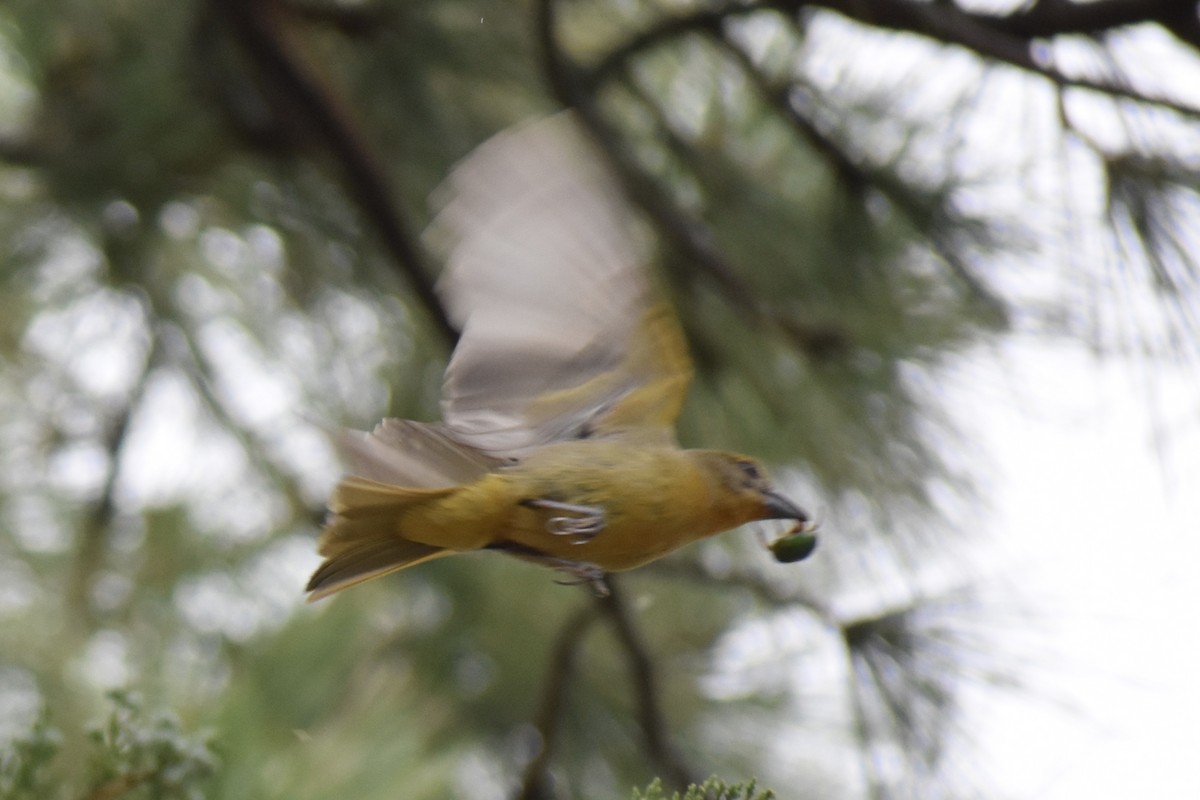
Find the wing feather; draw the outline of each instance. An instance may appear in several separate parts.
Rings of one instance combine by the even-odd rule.
[[[390,418],[383,420],[371,433],[349,430],[339,431],[335,442],[352,475],[382,483],[415,488],[443,488],[468,483],[482,476],[501,463],[458,440],[442,425]]]
[[[439,194],[444,204],[429,232],[430,241],[448,255],[438,289],[463,334],[446,372],[443,394],[443,418],[454,437],[493,456],[519,457],[549,442],[588,436],[652,436],[669,439],[692,374],[681,330],[668,306],[659,301],[648,271],[652,255],[649,239],[572,115],[566,112],[501,134],[485,143],[456,168]]]

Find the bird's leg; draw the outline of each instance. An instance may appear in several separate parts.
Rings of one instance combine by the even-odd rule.
[[[586,562],[578,562],[550,557],[546,560],[550,566],[571,576],[571,579],[555,581],[561,585],[575,585],[590,584],[597,597],[606,597],[611,593],[604,579],[606,573],[603,569],[594,564]]]
[[[605,514],[603,509],[593,506],[574,504],[540,498],[522,500],[522,504],[528,507],[563,512],[548,519],[545,526],[547,531],[553,535],[570,536],[574,544],[586,544],[605,528]]]
[[[514,542],[501,540],[487,545],[487,549],[501,551],[521,559],[548,567],[567,574],[572,579],[555,582],[565,585],[578,585],[590,583],[597,597],[607,597],[610,593],[605,578],[605,570],[594,563],[577,561],[549,555],[532,548]]]

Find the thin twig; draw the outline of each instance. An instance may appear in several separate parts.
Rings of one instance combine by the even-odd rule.
[[[75,552],[68,592],[68,607],[72,609],[78,621],[91,621],[93,614],[91,594],[96,574],[103,565],[112,536],[112,524],[116,514],[115,493],[120,478],[122,454],[126,445],[131,424],[142,402],[152,369],[157,359],[158,339],[149,325],[151,332],[141,371],[119,410],[111,420],[104,438],[104,447],[107,459],[107,471],[98,496],[91,504],[80,526],[78,545]]]
[[[567,690],[574,673],[575,656],[584,637],[598,617],[597,605],[590,604],[567,619],[560,632],[558,641],[553,651],[545,683],[545,691],[540,709],[533,723],[539,737],[538,751],[526,767],[521,785],[515,800],[545,800],[554,796],[546,782],[547,770],[555,745]]]
[[[995,314],[1003,316],[1006,312],[1004,303],[984,285],[967,264],[922,219],[923,213],[909,191],[894,180],[853,160],[845,150],[800,112],[791,98],[791,86],[773,84],[742,49],[720,30],[712,34],[716,43],[733,58],[763,99],[789,124],[793,131],[831,165],[835,173],[852,193],[861,194],[869,187],[877,191],[891,203],[915,229],[923,233],[930,247],[974,297],[982,302]]]
[[[623,145],[621,136],[596,109],[592,93],[594,85],[562,51],[554,34],[553,0],[539,2],[538,31],[542,50],[544,71],[561,104],[573,108],[627,191],[629,198],[641,208],[663,236],[691,265],[720,289],[721,298],[748,320],[759,325],[772,326],[789,337],[804,353],[815,358],[823,358],[847,348],[845,333],[829,326],[813,325],[791,316],[781,317],[764,302],[759,294],[741,275],[716,242],[711,230],[682,210],[653,177],[647,175]]]
[[[261,473],[273,479],[276,487],[284,494],[295,517],[319,527],[323,524],[325,513],[324,508],[314,508],[305,500],[294,477],[288,474],[267,455],[269,449],[260,437],[234,416],[214,389],[211,381],[215,366],[203,351],[192,332],[180,319],[175,326],[184,347],[183,360],[179,366],[213,419],[238,442],[247,458]]]
[[[587,72],[587,80],[593,91],[625,71],[627,65],[638,55],[659,45],[693,32],[718,30],[723,22],[727,19],[764,10],[761,5],[742,3],[718,8],[708,8],[674,16],[665,17],[624,41],[610,51]]]
[[[620,136],[596,109],[590,87],[575,64],[562,51],[555,34],[554,0],[542,0],[538,7],[538,31],[543,61],[543,69],[554,93],[563,105],[573,108],[635,201],[674,245],[694,260],[722,289],[727,299],[754,319],[763,315],[756,293],[742,279],[720,251],[705,227],[687,218],[649,177],[638,167],[622,145]]]
[[[600,609],[610,623],[626,655],[636,695],[638,721],[645,739],[648,755],[662,773],[664,780],[681,790],[692,784],[699,783],[697,776],[687,766],[671,740],[661,701],[661,693],[655,671],[655,664],[643,641],[617,582],[612,576],[608,576],[609,594],[596,600]]]
[[[851,696],[854,732],[857,741],[862,772],[870,800],[881,800],[886,796],[882,783],[880,766],[876,762],[876,748],[874,743],[865,700],[862,694],[864,690],[859,674],[860,663],[855,653],[848,646],[845,651],[847,666],[848,691]]]

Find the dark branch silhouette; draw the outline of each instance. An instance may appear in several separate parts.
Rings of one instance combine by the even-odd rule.
[[[617,580],[610,575],[607,579],[610,592],[606,597],[595,599],[601,610],[610,623],[626,655],[635,692],[639,723],[646,743],[648,756],[662,772],[665,781],[681,790],[701,779],[686,765],[670,737],[669,728],[662,708],[661,693],[653,659],[636,627]]]
[[[581,643],[598,617],[596,605],[592,604],[568,618],[561,630],[553,652],[546,677],[542,704],[533,722],[539,738],[537,752],[526,767],[521,785],[516,796],[517,800],[548,800],[554,796],[547,780],[548,769],[554,749],[567,691],[574,673],[575,657]]]
[[[1117,98],[1142,102],[1168,108],[1183,114],[1198,114],[1200,109],[1167,97],[1138,91],[1118,84],[1068,75],[1044,63],[1035,52],[1035,41],[1062,33],[1051,28],[1044,33],[1019,34],[996,22],[1007,18],[964,11],[952,3],[932,4],[907,0],[880,0],[867,4],[854,0],[820,0],[816,3],[797,0],[770,0],[769,7],[792,14],[814,7],[826,8],[865,25],[917,34],[943,43],[962,47],[993,61],[1006,64],[1045,78],[1058,86],[1091,90]],[[1026,24],[1017,30],[1035,31],[1037,27]],[[1177,23],[1177,15],[1171,13],[1166,21]]]
[[[116,515],[116,491],[121,471],[121,459],[132,423],[141,405],[158,352],[158,338],[152,335],[147,345],[141,369],[133,385],[116,413],[112,415],[103,439],[106,458],[106,470],[99,494],[87,509],[79,529],[79,539],[75,549],[69,588],[68,606],[75,615],[75,621],[87,625],[93,621],[92,591],[97,573],[103,568],[112,542],[113,522]]]
[[[562,104],[575,110],[623,183],[630,199],[643,210],[667,242],[687,258],[689,265],[711,281],[720,291],[720,296],[750,322],[774,328],[788,336],[801,351],[817,359],[846,350],[849,344],[844,330],[826,325],[815,325],[796,317],[794,310],[785,315],[776,312],[740,274],[735,266],[719,247],[711,230],[679,207],[657,180],[642,169],[623,145],[621,135],[596,108],[592,93],[597,83],[567,57],[556,39],[554,0],[543,0],[538,7],[537,31],[543,58],[543,69],[553,92]],[[682,147],[682,140],[668,135]]]
[[[720,8],[696,11],[664,18],[632,36],[600,58],[587,75],[593,90],[622,72],[625,65],[643,53],[696,32],[719,32],[725,21],[739,16],[774,11],[794,19],[815,9],[831,11],[870,27],[911,33],[949,45],[963,47],[984,58],[1009,65],[1047,79],[1059,87],[1090,90],[1116,98],[1156,105],[1187,115],[1200,114],[1200,109],[1169,97],[1143,92],[1116,83],[1066,74],[1045,63],[1037,54],[1037,42],[1065,35],[1099,35],[1135,24],[1158,23],[1189,48],[1200,50],[1200,23],[1193,0],[1104,0],[1086,3],[1043,0],[1006,16],[963,10],[953,3],[932,3],[909,0],[876,0],[868,4],[857,0],[764,0],[760,3],[732,3]]]
[[[376,158],[344,108],[340,108],[333,95],[322,88],[320,80],[291,48],[280,30],[274,3],[266,0],[210,0],[211,5],[223,17],[247,56],[256,66],[277,102],[294,111],[315,138],[322,152],[332,158],[340,170],[346,190],[375,229],[441,334],[453,345],[458,335],[435,291],[430,271],[402,213],[393,199],[393,191],[384,180]]]
[[[988,25],[1025,39],[1042,38],[1067,34],[1094,34],[1122,27],[1148,22],[1170,23],[1174,20],[1196,16],[1196,3],[1192,0],[1095,0],[1087,3],[1079,3],[1072,0],[1040,0],[1009,15],[992,17]]]
[[[719,30],[712,33],[717,43],[733,58],[759,94],[792,128],[798,136],[828,162],[844,187],[861,198],[867,189],[873,189],[885,197],[913,226],[924,233],[931,248],[970,292],[997,314],[1003,314],[1003,304],[953,249],[940,239],[922,218],[925,214],[909,189],[878,170],[871,169],[857,162],[830,136],[821,130],[815,122],[802,114],[793,100],[794,87],[773,85],[742,49]]]

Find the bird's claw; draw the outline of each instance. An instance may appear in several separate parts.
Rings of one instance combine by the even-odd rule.
[[[553,535],[570,536],[573,544],[583,544],[591,540],[605,527],[603,513],[579,517],[556,516],[549,519],[546,524],[547,531]]]
[[[555,580],[558,585],[577,585],[590,584],[597,597],[606,597],[611,593],[604,579],[606,572],[597,565],[586,562],[575,562],[564,560],[557,560],[554,568],[571,576],[570,580]]]
[[[546,531],[553,535],[571,537],[572,544],[584,544],[589,542],[605,528],[606,523],[604,510],[593,506],[567,503],[545,499],[533,499],[524,502],[529,507],[558,511],[563,513],[548,519],[545,524]]]

